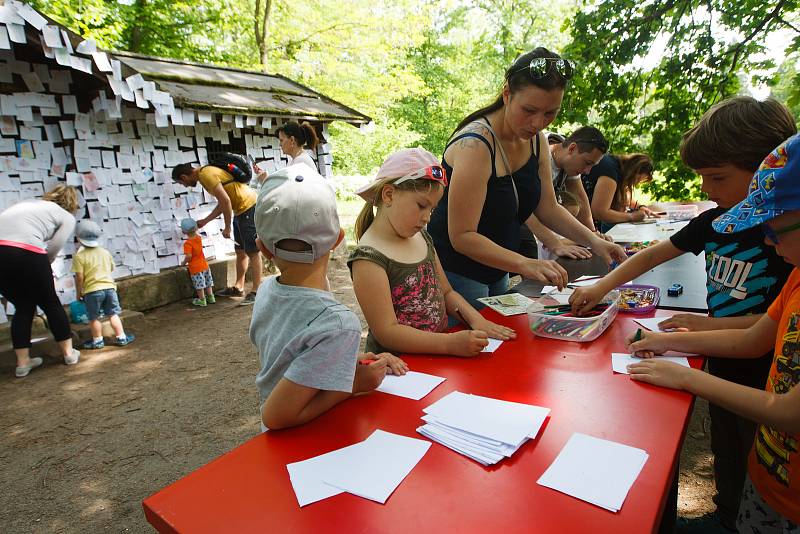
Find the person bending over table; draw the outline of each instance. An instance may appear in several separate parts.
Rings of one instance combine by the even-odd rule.
[[[548,134],[549,149],[551,157],[551,173],[557,201],[572,213],[574,204],[577,212],[572,214],[591,231],[596,232],[588,197],[583,186],[580,176],[588,173],[602,158],[608,148],[608,143],[600,131],[596,128],[589,126],[584,126],[577,129],[566,138],[553,132]],[[522,239],[535,236],[541,244],[544,250],[551,255],[575,259],[583,259],[591,257],[591,253],[585,248],[563,238],[550,230],[532,215],[521,228]],[[523,255],[527,255],[524,251],[520,250]]]
[[[563,287],[568,281],[567,271],[553,261],[530,259],[518,254],[520,225],[533,213],[550,228],[579,244],[589,247],[608,262],[623,261],[626,257],[622,248],[595,235],[557,203],[552,183],[546,136],[541,131],[557,117],[567,83],[574,70],[571,62],[544,48],[539,47],[521,56],[507,69],[501,93],[493,103],[470,114],[458,125],[444,152],[442,163],[451,179],[428,227],[451,287],[479,309],[484,306],[475,299],[505,292],[508,285],[508,272],[516,272],[524,277]]]
[[[617,223],[642,221],[646,217],[656,216],[655,212],[642,205],[638,205],[632,198],[634,188],[638,185],[652,180],[653,164],[652,160],[648,155],[636,153],[616,155],[607,154],[593,167],[589,173],[582,176],[583,185],[590,200],[591,209],[594,220],[599,222],[598,226],[601,232],[606,233]]]

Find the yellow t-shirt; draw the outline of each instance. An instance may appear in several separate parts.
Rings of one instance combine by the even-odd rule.
[[[81,247],[73,257],[72,264],[72,272],[83,274],[83,293],[85,294],[104,289],[116,289],[116,285],[112,276],[112,272],[115,266],[112,254],[102,247]]]
[[[208,165],[203,167],[199,170],[198,177],[199,182],[206,191],[212,193],[218,184],[222,184],[231,201],[232,208],[234,215],[240,215],[255,205],[257,198],[257,193],[248,184],[236,182],[229,173],[217,167]]]

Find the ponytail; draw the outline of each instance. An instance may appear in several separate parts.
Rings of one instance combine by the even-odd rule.
[[[359,241],[375,219],[375,215],[373,209],[373,204],[366,201],[355,222],[354,231],[356,237],[356,241]]]

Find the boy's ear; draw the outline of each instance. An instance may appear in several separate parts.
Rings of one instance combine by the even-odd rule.
[[[273,259],[273,256],[260,239],[261,238],[256,238],[255,242],[260,252],[265,255],[267,259]]]
[[[336,242],[333,247],[333,249],[334,249],[339,246],[339,245],[343,240],[345,236],[345,232],[344,229],[340,229],[339,234],[339,236]]]

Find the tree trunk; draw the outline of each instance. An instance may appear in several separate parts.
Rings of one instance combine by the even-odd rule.
[[[259,58],[264,72],[267,72],[268,67],[267,63],[268,43],[268,34],[270,12],[273,1],[269,0],[256,0],[255,6],[254,23],[255,38],[259,49]],[[263,12],[261,8],[262,1],[263,1]]]
[[[135,9],[138,15],[133,19],[134,23],[131,29],[130,36],[130,40],[128,48],[130,52],[138,53],[141,51],[146,29],[143,24],[145,18],[142,16],[147,7],[147,0],[136,0],[135,5]]]

